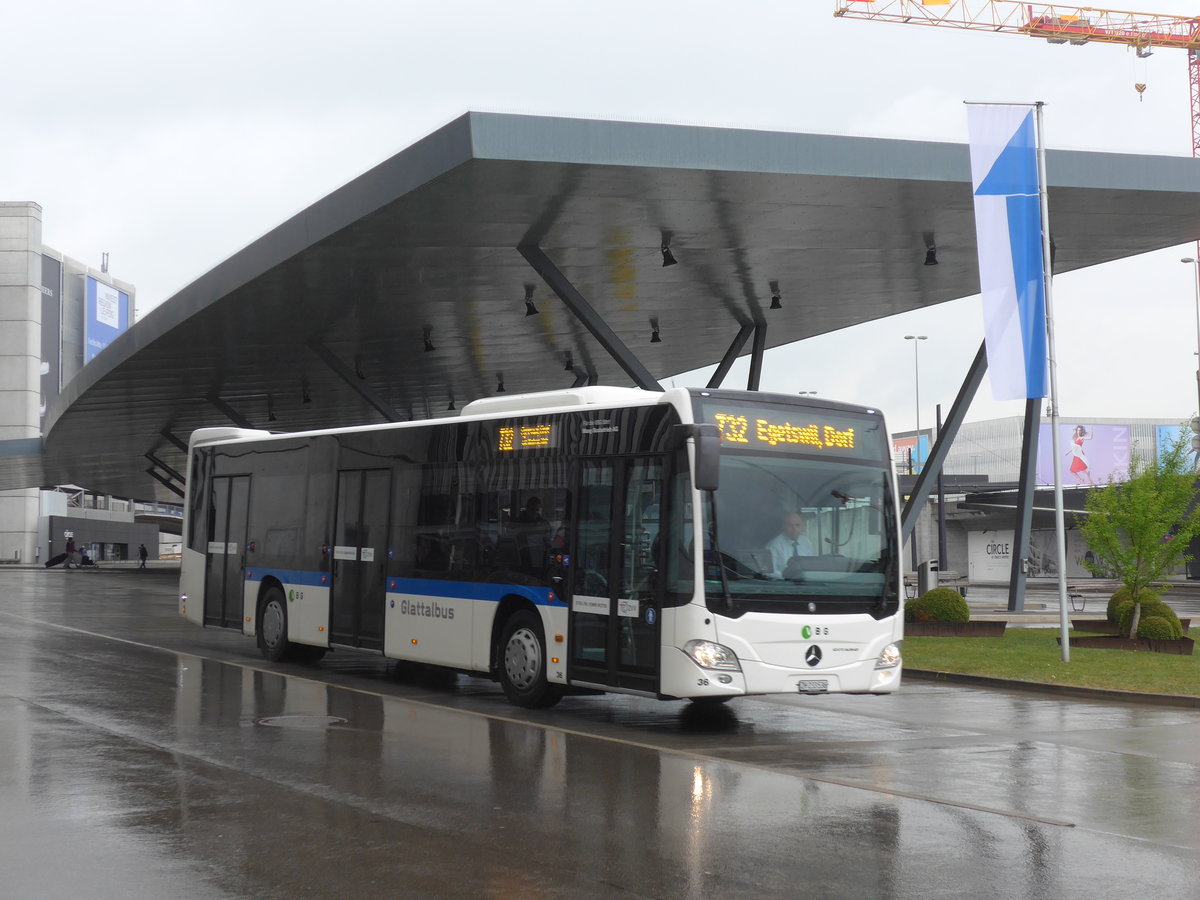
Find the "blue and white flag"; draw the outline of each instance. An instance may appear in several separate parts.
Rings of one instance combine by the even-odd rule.
[[[968,124],[981,290],[989,375],[995,400],[1038,398],[1047,396],[1047,352],[1042,228],[1034,112],[1033,107],[969,105]]]

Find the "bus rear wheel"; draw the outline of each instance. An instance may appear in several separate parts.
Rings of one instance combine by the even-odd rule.
[[[539,615],[528,610],[520,610],[510,617],[503,628],[500,644],[499,677],[505,695],[513,704],[526,708],[547,708],[557,703],[563,695],[562,686],[550,684],[547,679],[547,654],[542,624]]]
[[[289,653],[290,645],[288,638],[286,599],[281,588],[273,586],[266,590],[260,613],[257,632],[260,651],[269,660],[275,662],[283,660]]]

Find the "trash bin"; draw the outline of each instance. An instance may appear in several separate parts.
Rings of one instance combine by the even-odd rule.
[[[922,596],[929,591],[938,586],[938,574],[939,568],[937,560],[927,560],[918,564],[917,573],[918,596]]]

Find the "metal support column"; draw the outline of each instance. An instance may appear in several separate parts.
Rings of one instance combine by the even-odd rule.
[[[747,385],[747,390],[758,391],[760,387],[762,365],[765,349],[767,324],[763,322],[756,322],[754,328],[754,337],[751,356],[749,375]]]
[[[162,429],[159,434],[173,445],[181,452],[185,454],[189,451],[187,443],[183,441],[167,429]]]
[[[1028,567],[1032,518],[1036,486],[1036,473],[1041,406],[1040,397],[1026,400],[1018,490],[1017,521],[1012,547],[1008,607],[1008,611],[1023,611]]]
[[[982,343],[949,412],[944,431],[940,432],[902,513],[901,524],[902,541],[907,541],[912,534],[917,520],[929,495],[937,475],[941,470],[954,440],[987,369],[986,346]]]
[[[158,473],[157,470],[152,467],[145,470],[149,475],[164,486],[164,487],[182,499],[185,495],[185,491],[178,487],[167,478]]]
[[[745,322],[741,327],[726,352],[717,368],[714,372],[707,385],[708,389],[716,389],[720,387],[755,326],[753,322]]]
[[[346,365],[324,345],[319,342],[310,342],[307,347],[318,357],[355,392],[374,408],[389,422],[397,422],[404,421],[403,417],[385,400],[350,368]]]
[[[646,390],[663,391],[662,387],[636,356],[554,264],[540,247],[535,245],[521,245],[516,249],[584,326],[634,382],[639,387]]]
[[[249,429],[254,429],[257,427],[245,417],[236,411],[218,396],[210,396],[206,399],[212,405],[235,425],[240,428]]]
[[[939,571],[948,570],[948,554],[945,515],[945,503],[944,472],[939,468],[937,479],[938,527],[938,553]],[[940,438],[943,428],[942,411],[941,404],[936,404],[936,423],[937,433]]]
[[[151,452],[147,452],[144,457],[156,466],[161,469],[172,479],[177,481],[182,485],[185,481],[184,476],[179,472],[165,463]]]

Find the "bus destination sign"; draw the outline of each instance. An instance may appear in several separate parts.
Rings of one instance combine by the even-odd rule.
[[[531,449],[543,449],[557,447],[557,429],[552,423],[511,426],[500,426],[497,430],[497,450],[503,452]]]
[[[774,415],[770,411],[758,410],[752,415],[736,412],[714,411],[710,409],[711,420],[717,425],[723,442],[748,447],[771,448],[784,450],[808,448],[855,453],[855,425],[845,422],[841,428],[834,423]]]

